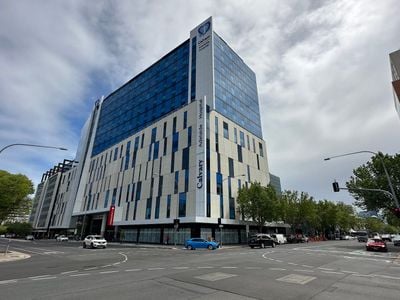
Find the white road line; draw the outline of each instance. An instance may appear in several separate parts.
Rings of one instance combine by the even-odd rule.
[[[328,268],[318,267],[318,269],[323,270],[330,271],[334,271],[335,269]]]
[[[113,265],[119,265],[121,263],[119,262],[115,262],[117,263],[113,263]]]
[[[237,267],[231,266],[224,266],[226,267],[222,267],[222,269],[237,269]]]
[[[277,260],[277,259],[275,261],[280,263],[284,262],[281,260]]]
[[[113,265],[111,264],[107,265],[100,266],[103,268],[110,267]]]
[[[166,268],[162,268],[156,267],[154,268],[148,268],[147,270],[151,271],[156,270],[162,270]]]
[[[263,268],[259,267],[245,267],[245,269],[252,270],[259,270]]]
[[[74,277],[87,276],[91,274],[88,273],[81,273],[79,274],[75,274],[69,275],[70,277]]]
[[[29,277],[27,278],[32,279],[39,278],[51,276],[52,275],[47,274],[46,275],[42,275]]]
[[[288,262],[289,265],[293,265],[297,266],[298,264],[290,262]]]
[[[79,271],[78,270],[74,270],[72,271],[68,271],[60,273],[60,274],[64,275],[65,274],[75,273]]]
[[[85,270],[94,270],[99,268],[97,267],[92,267],[88,268],[83,269]]]
[[[287,269],[281,268],[269,268],[269,270],[276,271],[284,271]]]
[[[18,281],[16,280],[3,280],[5,281],[0,281],[0,286],[2,284],[15,283]]]
[[[341,272],[327,271],[320,271],[323,273],[332,274],[343,275],[345,274]]]
[[[400,280],[400,277],[397,277],[385,275],[373,275],[373,277],[378,277],[390,279],[395,279]]]
[[[350,275],[358,277],[371,277],[374,275],[360,274],[356,273],[354,274],[350,274]]]
[[[307,265],[300,265],[303,267],[310,268],[315,268],[313,266]]]
[[[352,274],[357,273],[359,273],[354,271],[340,270],[341,272],[346,273]]]
[[[211,269],[215,267],[210,266],[201,266],[196,268],[201,269]]]
[[[102,271],[104,272],[100,272],[98,273],[103,274],[116,273],[120,271]]]
[[[313,273],[314,271],[313,270],[305,269],[294,269],[294,271],[300,272],[304,272]]]
[[[133,272],[142,271],[142,269],[129,269],[125,270],[125,272]]]
[[[58,277],[52,276],[51,277],[47,277],[37,278],[32,278],[31,280],[37,281],[42,280],[54,279]]]
[[[187,269],[190,267],[173,267],[172,269],[180,270],[183,269]],[[163,267],[162,269],[164,269]],[[160,269],[161,269],[161,268],[160,267]]]

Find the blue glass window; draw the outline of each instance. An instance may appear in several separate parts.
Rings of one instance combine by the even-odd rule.
[[[125,170],[127,170],[129,166],[130,155],[130,151],[131,141],[128,141],[126,150],[125,161]]]
[[[175,132],[173,135],[172,150],[172,152],[176,152],[178,150],[179,142],[179,132]]]
[[[157,127],[156,127],[152,129],[151,139],[151,143],[154,143],[156,139],[157,129]]]
[[[240,131],[240,145],[243,147],[245,147],[245,142],[244,133]]]
[[[223,122],[223,130],[224,138],[229,139],[229,131],[228,124],[225,122]]]
[[[176,125],[177,119],[175,116],[173,119],[173,133],[176,133]]]
[[[179,194],[179,217],[186,217],[186,193],[184,192],[180,193]]]
[[[191,147],[192,141],[192,127],[190,127],[192,126],[188,127],[188,147]]]
[[[158,192],[158,196],[161,196],[162,195],[163,183],[163,176],[161,176],[159,177]]]
[[[196,47],[197,39],[198,38],[194,37],[191,42],[191,51],[192,55],[191,62],[191,98],[190,98],[192,101],[195,100],[196,92],[195,94],[196,86]]]
[[[238,144],[237,143],[238,141],[237,138],[237,130],[238,129],[234,128],[234,143]]]
[[[152,198],[148,198],[146,204],[145,220],[146,219],[150,219],[151,217],[152,200]]]
[[[137,181],[136,194],[135,201],[139,201],[141,197],[141,189],[142,183],[140,180],[138,183]]]
[[[130,206],[130,201],[129,203],[128,201],[126,211],[125,218],[126,222],[128,219],[129,212]]]
[[[114,161],[117,160],[118,156],[118,148],[117,146],[114,150],[114,158],[113,159]]]
[[[187,127],[187,111],[184,112],[183,121],[183,129],[186,129]]]
[[[229,168],[229,177],[233,177],[235,176],[234,173],[234,162],[232,158],[228,158]]]
[[[111,205],[114,205],[116,201],[117,188],[114,188],[113,191],[112,200]]]
[[[220,217],[223,218],[224,216],[224,206],[223,199],[223,195],[221,194],[219,198],[220,198]]]
[[[166,137],[167,123],[168,122],[164,122],[163,129],[163,138],[165,138]]]
[[[108,190],[107,189],[105,197],[104,208],[107,208],[108,207],[109,195],[110,191]]]
[[[243,61],[218,35],[214,33],[214,65],[215,87],[215,110],[222,114],[250,132],[262,139],[262,136],[258,97],[257,89],[256,78],[254,73]]]
[[[237,145],[238,159],[239,162],[243,162],[242,151],[242,147],[239,145]]]
[[[155,144],[154,142],[154,151],[153,160],[154,160],[158,159],[159,153],[159,142],[158,140]]]
[[[182,152],[182,170],[190,169],[189,168],[189,155],[190,151],[189,153],[190,148],[184,148]]]
[[[155,210],[155,214],[154,218],[157,219],[159,218],[160,204],[160,197],[156,197],[156,203]]]
[[[185,169],[185,192],[188,192],[189,180],[189,169]]]
[[[216,173],[216,188],[217,188],[216,192],[218,195],[222,195],[223,193],[223,187],[222,182],[223,182],[222,178],[222,174],[220,173]]]
[[[174,194],[177,194],[178,193],[179,183],[179,171],[177,171],[175,172],[174,185]]]
[[[171,195],[167,195],[167,199],[166,218],[170,218],[171,201]]]
[[[263,150],[263,146],[262,143],[259,143],[259,147],[260,155],[262,158],[264,155]]]
[[[189,39],[118,89],[105,98],[102,104],[92,154],[92,156],[96,155],[148,126],[156,120],[181,107],[187,104],[189,81],[189,61],[190,41]]]

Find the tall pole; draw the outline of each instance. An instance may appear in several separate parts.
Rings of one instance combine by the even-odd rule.
[[[10,147],[17,146],[27,146],[31,147],[48,148],[56,149],[60,150],[67,151],[68,149],[61,147],[50,146],[40,145],[33,144],[19,143],[14,143],[16,144],[11,144],[4,147],[0,150],[0,154],[1,153],[6,149]]]
[[[376,155],[376,157],[378,157],[383,167],[389,186],[390,189],[397,208],[399,208],[399,203],[393,187],[392,182],[389,175],[383,159],[381,155],[383,153],[379,152],[377,153],[372,151],[364,150],[362,151],[360,151],[343,154],[330,157],[324,159],[325,161],[340,157],[353,155],[363,153],[370,153]]]

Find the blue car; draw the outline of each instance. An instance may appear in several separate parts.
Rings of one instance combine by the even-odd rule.
[[[219,248],[219,243],[212,241],[208,241],[201,238],[191,238],[185,242],[185,248],[187,248],[189,250],[194,250],[198,248],[206,248],[210,250],[214,250],[218,248]]]

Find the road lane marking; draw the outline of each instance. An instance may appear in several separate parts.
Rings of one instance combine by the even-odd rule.
[[[55,276],[50,276],[52,277],[49,277],[35,278],[30,279],[36,281],[42,280],[46,280],[58,278]]]
[[[81,273],[79,274],[75,274],[69,275],[70,277],[74,277],[87,276],[91,274],[88,273]]]
[[[237,267],[231,266],[226,266],[222,267],[222,269],[237,269]]]
[[[294,271],[303,272],[313,273],[314,271],[313,270],[305,269],[294,269]]]
[[[286,269],[282,268],[269,268],[269,270],[276,271],[286,271]]]
[[[400,277],[397,277],[385,275],[376,274],[378,275],[373,275],[373,277],[379,277],[383,278],[392,279],[400,280]]]
[[[362,277],[371,277],[374,275],[363,274],[353,273],[355,274],[350,274],[351,276]]]
[[[125,272],[133,272],[142,271],[142,269],[129,269],[125,270]]]
[[[277,259],[275,261],[280,263],[284,262],[281,260],[277,260]]]
[[[211,269],[215,267],[210,266],[200,266],[196,268],[201,269]]]
[[[318,269],[328,271],[334,271],[335,269],[328,268],[318,267]]]
[[[147,270],[151,271],[156,270],[162,270],[166,268],[154,267],[156,268],[148,268]]]
[[[329,271],[320,271],[323,273],[330,274],[343,275],[345,274],[341,272]]]
[[[0,286],[2,284],[15,283],[18,281],[16,280],[2,280],[4,281],[0,281]]]
[[[51,276],[52,275],[47,274],[46,275],[42,275],[29,277],[27,278],[32,279],[39,278]]]
[[[300,265],[303,267],[310,268],[315,268],[313,266],[307,265]]]
[[[116,273],[120,271],[102,271],[104,272],[100,272],[98,273],[103,274]]]
[[[289,265],[293,265],[297,266],[298,264],[290,262],[288,262]]]
[[[346,273],[352,274],[355,273],[359,273],[354,271],[340,270],[341,272]]]
[[[189,267],[173,267],[173,269],[180,270],[185,269],[189,269]]]
[[[259,270],[263,268],[259,267],[245,267],[245,269],[252,270]]]
[[[94,270],[99,268],[97,267],[92,267],[88,268],[83,269],[85,270]]]

